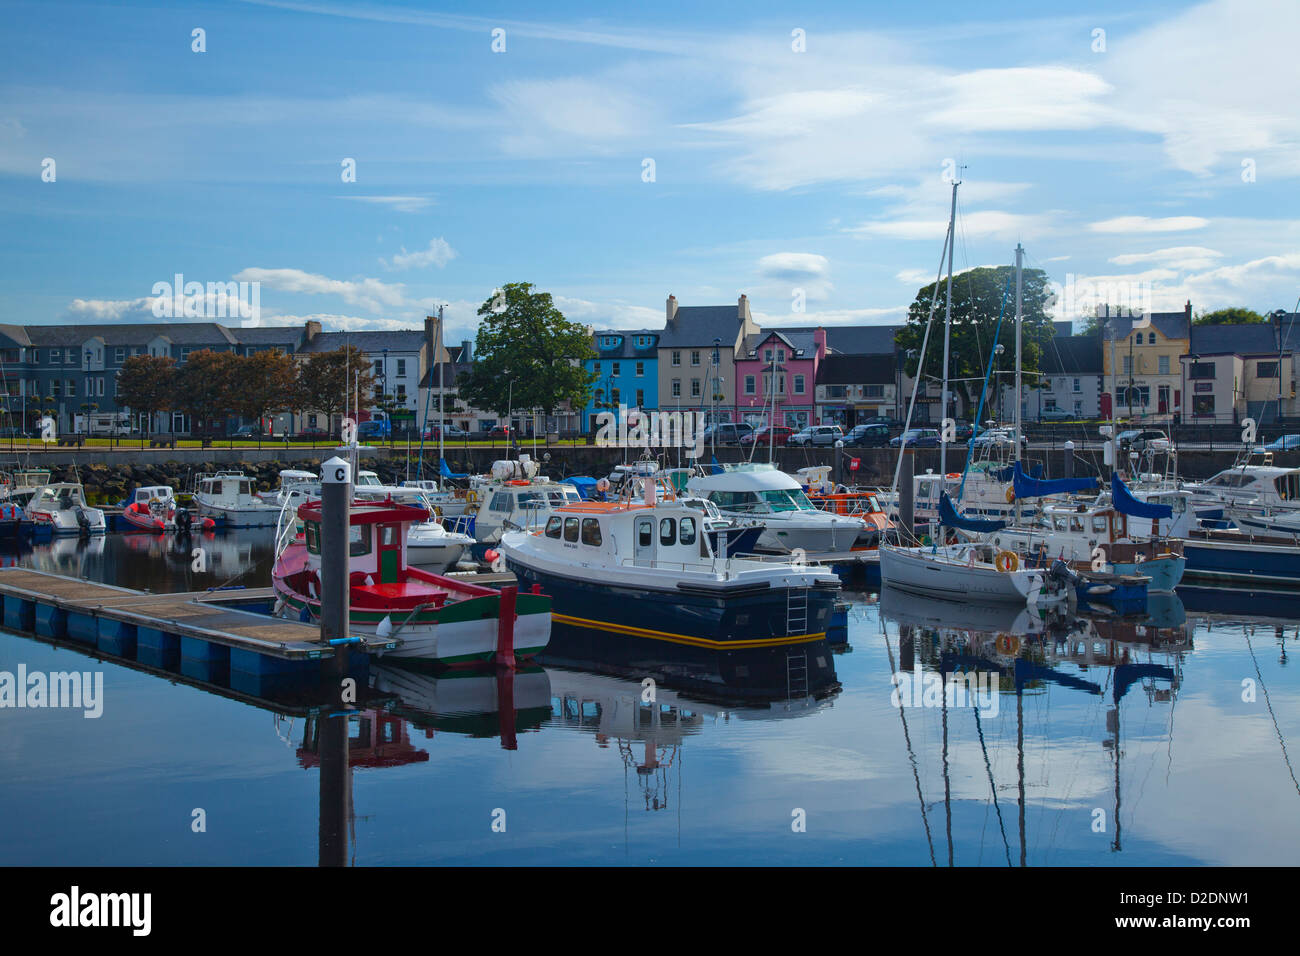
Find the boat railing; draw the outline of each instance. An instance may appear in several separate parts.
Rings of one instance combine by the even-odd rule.
[[[297,533],[296,521],[297,517],[297,508],[296,495],[291,493],[282,503],[277,518],[275,541],[275,555],[277,559],[294,540]]]

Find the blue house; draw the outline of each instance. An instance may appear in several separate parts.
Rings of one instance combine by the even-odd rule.
[[[617,411],[619,404],[648,411],[658,409],[658,357],[657,348],[660,332],[656,330],[599,330],[592,336],[597,358],[585,361],[585,367],[596,375],[592,398],[583,412],[582,430],[589,431],[595,426],[595,415],[603,411]]]

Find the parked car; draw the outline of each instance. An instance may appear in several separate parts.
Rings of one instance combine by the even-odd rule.
[[[424,440],[438,440],[440,431],[444,440],[460,440],[468,438],[469,434],[466,430],[453,425],[448,425],[444,427],[435,424],[425,428],[423,434]]]
[[[770,443],[777,446],[785,445],[790,437],[794,434],[794,429],[784,425],[764,426],[754,431],[741,434],[738,439],[740,445],[747,445],[756,443],[760,446]]]
[[[838,441],[843,440],[844,436],[842,428],[838,425],[818,425],[807,427],[789,437],[787,443],[792,446],[832,446]]]
[[[296,440],[303,440],[318,441],[330,439],[332,437],[329,432],[318,428],[304,429],[292,436]]]
[[[1075,420],[1076,416],[1071,412],[1059,407],[1043,408],[1040,412],[1038,417],[1040,422],[1059,422]]]
[[[1263,447],[1269,451],[1285,451],[1300,450],[1300,434],[1291,434],[1281,436],[1272,442]]]
[[[510,426],[498,425],[490,429],[487,435],[488,438],[498,440],[508,439],[511,434]]]
[[[368,420],[357,425],[356,434],[358,440],[370,440],[390,437],[392,433],[390,421],[385,420]]]
[[[963,421],[957,421],[955,424],[955,431],[954,436],[956,441],[961,442],[965,442],[970,440],[974,434],[974,427],[970,423]]]
[[[890,436],[890,429],[887,424],[880,422],[872,422],[857,425],[844,436],[844,445],[850,447],[883,447],[889,444]]]
[[[752,434],[754,428],[751,424],[740,422],[742,423],[720,423],[708,426],[703,433],[702,440],[705,445],[714,444],[727,445],[740,443],[742,436]]]
[[[913,428],[894,438],[889,443],[891,447],[899,448],[905,445],[913,447],[937,447],[940,443],[940,435],[937,429],[929,428]]]
[[[261,433],[260,428],[256,425],[243,425],[234,431],[231,436],[236,439],[253,439],[261,437]]]
[[[1014,443],[1013,430],[1006,428],[991,428],[980,433],[973,441],[973,446],[994,446],[998,447],[1009,446]],[[1028,445],[1028,437],[1022,434],[1021,439],[1022,448]]]
[[[1144,450],[1148,442],[1154,440],[1168,440],[1167,436],[1163,431],[1154,429],[1144,430],[1134,430],[1121,431],[1117,436],[1118,447],[1122,451],[1133,451],[1140,452]]]

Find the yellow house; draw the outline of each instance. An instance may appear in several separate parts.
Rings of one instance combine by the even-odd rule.
[[[1140,317],[1103,315],[1099,318],[1104,322],[1102,416],[1137,421],[1170,421],[1176,416],[1183,417],[1182,357],[1188,353],[1192,306],[1190,300],[1181,312],[1149,313]]]

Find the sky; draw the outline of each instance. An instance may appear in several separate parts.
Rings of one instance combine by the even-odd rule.
[[[567,3],[472,5],[324,0],[90,3],[5,1],[0,7],[0,245],[0,323],[151,322],[157,282],[259,282],[262,323],[290,325],[317,318],[329,329],[410,328],[445,304],[448,342],[473,337],[477,308],[506,282],[534,282],[572,319],[599,328],[662,327],[668,293],[682,305],[722,305],[746,293],[760,325],[896,323],[939,265],[954,177],[960,179],[954,269],[1013,263],[1016,243],[1058,287],[1057,318],[1081,316],[1099,299],[1158,310],[1293,309],[1300,295],[1300,117],[1295,53],[1300,7],[1294,0],[1181,3],[861,3],[704,5],[673,0],[626,7]]]

